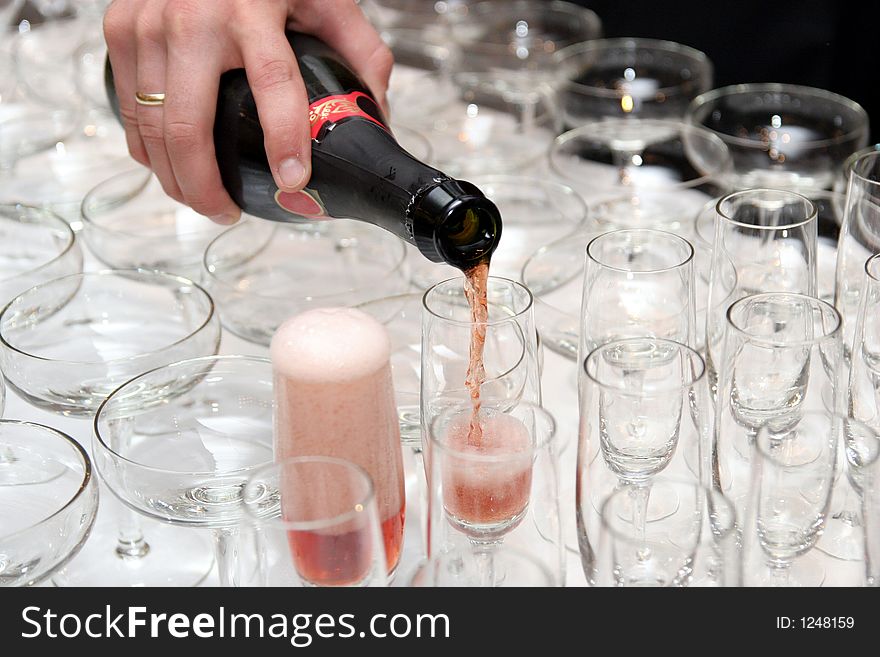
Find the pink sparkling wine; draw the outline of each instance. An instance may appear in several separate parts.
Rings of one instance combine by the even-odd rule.
[[[481,437],[478,445],[471,441],[471,414],[464,414],[451,423],[443,443],[446,448],[440,457],[445,460],[442,466],[444,505],[450,518],[460,529],[476,538],[502,535],[511,530],[522,520],[529,502],[532,476],[533,451],[530,435],[524,424],[514,417],[505,414],[481,415]]]
[[[312,455],[342,458],[361,466],[372,477],[385,546],[388,570],[392,573],[398,562],[402,545],[405,509],[404,476],[398,418],[394,395],[390,363],[390,340],[383,326],[366,313],[350,308],[327,308],[310,310],[291,318],[279,327],[271,343],[275,398],[275,451],[277,459]],[[290,532],[291,549],[301,571],[309,559],[320,560],[321,555],[314,552],[316,546],[344,546],[347,541],[303,536]],[[359,574],[349,571],[343,578],[354,582]]]

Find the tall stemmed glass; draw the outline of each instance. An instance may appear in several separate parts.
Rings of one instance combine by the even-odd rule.
[[[880,151],[871,151],[856,159],[849,170],[845,207],[839,237],[837,256],[835,303],[844,320],[844,338],[848,356],[854,337],[861,290],[864,280],[864,263],[871,256],[880,252]]]
[[[846,409],[848,416],[867,425],[875,431],[880,432],[880,254],[870,257],[865,264],[860,304],[854,328],[855,333],[851,353]],[[862,551],[856,528],[868,520],[868,516],[846,504],[843,511],[835,511],[829,524],[829,530],[834,531],[839,529],[836,519],[848,523],[850,531],[844,532],[837,544],[830,547],[824,537],[820,546],[822,550],[837,548],[836,552],[841,552],[853,558],[868,557]],[[856,491],[860,489],[851,475],[850,482]],[[862,528],[867,539],[869,528],[866,523]],[[862,495],[863,503],[867,504],[869,499]],[[843,498],[848,502],[849,495]]]
[[[699,482],[708,450],[708,392],[705,381],[705,363],[696,351],[677,342],[647,337],[608,342],[587,355],[579,372],[580,418],[577,482],[577,519],[582,564],[589,583],[597,584],[600,567],[596,560],[601,521],[602,501],[615,490],[625,490],[628,500],[625,515],[634,529],[636,538],[645,538],[648,525],[675,514],[683,506],[674,488],[651,491],[653,479],[661,472],[684,481]]]
[[[864,267],[864,279],[852,350],[847,411],[850,416],[880,430],[880,253],[868,259]]]
[[[114,391],[99,408],[94,421],[93,453],[97,471],[113,493],[131,509],[148,517],[183,527],[212,529],[221,586],[236,584],[238,537],[238,525],[242,515],[242,495],[250,473],[273,460],[273,381],[271,364],[265,359],[235,356],[211,356],[173,363],[135,377]]]
[[[694,250],[688,241],[671,233],[650,229],[616,230],[596,237],[587,246],[581,313],[580,352],[581,361],[597,347],[614,340],[630,337],[656,337],[693,345],[695,332],[695,309],[693,260]]]
[[[824,569],[807,555],[821,535],[828,515],[834,479],[838,446],[842,444],[847,420],[843,416],[825,411],[810,411],[796,416],[794,421],[780,424],[768,423],[761,427],[751,447],[750,486],[743,531],[743,584],[747,586],[819,586],[824,580]]]
[[[485,587],[510,586],[557,586],[563,583],[563,544],[561,530],[555,420],[547,411],[531,403],[521,402],[505,410],[485,406],[478,415],[483,434],[477,443],[470,438],[472,411],[470,403],[451,402],[435,419],[430,429],[426,460],[430,490],[429,511],[429,559],[416,575],[414,583],[421,586],[471,585]]]
[[[848,417],[844,429],[845,467],[851,484],[858,494],[861,502],[860,517],[864,541],[865,585],[872,587],[880,587],[880,430]]]
[[[32,287],[11,301],[0,314],[0,365],[11,388],[28,403],[51,414],[90,419],[106,397],[118,386],[142,372],[185,358],[215,354],[219,348],[220,327],[210,295],[190,280],[158,272],[133,270],[93,272],[69,275]],[[136,515],[104,505],[91,539],[79,555],[53,577],[56,584],[78,585],[196,584],[209,572],[214,562],[201,539],[159,525],[151,527],[151,543],[146,540]],[[84,423],[78,429],[88,436]]]
[[[707,363],[713,392],[718,386],[717,364],[722,357],[727,311],[736,300],[749,295],[765,292],[789,292],[815,296],[817,288],[817,215],[815,207],[808,199],[792,192],[767,189],[753,189],[728,195],[718,202],[710,273],[707,321]]]
[[[750,483],[751,448],[760,429],[765,426],[776,435],[797,427],[806,412],[824,409],[830,413],[842,408],[839,384],[842,350],[840,315],[829,303],[804,295],[774,292],[745,297],[732,305],[728,311],[724,358],[719,364],[719,379],[712,464],[713,483],[732,499],[741,515],[744,511]]]

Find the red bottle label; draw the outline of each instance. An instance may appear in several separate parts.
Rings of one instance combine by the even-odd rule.
[[[325,208],[317,192],[312,190],[302,190],[298,192],[286,192],[278,189],[275,194],[275,201],[281,208],[293,214],[309,219],[322,219],[329,218]]]
[[[359,92],[353,92],[348,94],[334,95],[325,97],[312,103],[309,108],[309,117],[311,128],[311,139],[316,139],[324,125],[328,123],[334,123],[344,118],[356,116],[370,121],[386,129],[385,125],[364,108],[376,108],[375,101],[365,93]]]

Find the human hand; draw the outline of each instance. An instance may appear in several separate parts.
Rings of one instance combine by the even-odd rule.
[[[136,161],[152,168],[167,194],[219,223],[232,224],[240,217],[240,210],[223,187],[215,156],[213,131],[220,75],[226,71],[244,67],[253,92],[264,133],[266,153],[277,186],[287,192],[299,191],[309,180],[311,169],[308,99],[293,52],[284,34],[285,28],[316,36],[338,51],[349,62],[383,106],[393,56],[353,0],[114,0],[104,16],[104,30],[129,151]],[[164,104],[147,106],[136,103],[135,93],[165,93]]]

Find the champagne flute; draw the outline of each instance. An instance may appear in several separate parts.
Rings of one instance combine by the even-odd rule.
[[[845,208],[838,241],[835,298],[835,305],[842,315],[844,326],[844,343],[849,357],[849,350],[853,343],[860,298],[864,280],[864,263],[872,255],[880,252],[880,151],[873,150],[854,160],[848,173]]]
[[[834,479],[838,446],[842,444],[847,421],[845,417],[826,411],[809,411],[799,415],[794,422],[781,425],[766,424],[760,428],[751,447],[750,486],[743,533],[743,584],[749,586],[819,586],[824,579],[824,570],[819,563],[807,556],[821,535],[828,515]]]
[[[875,429],[855,420],[847,419],[845,427],[844,436],[847,474],[853,487],[858,493],[861,501],[860,518],[864,536],[865,574],[865,585],[873,587],[880,587],[880,433]]]
[[[719,365],[719,380],[712,459],[713,484],[734,500],[740,514],[744,514],[751,480],[750,466],[755,437],[763,426],[778,435],[797,427],[805,413],[823,409],[830,413],[842,408],[839,384],[842,353],[840,316],[831,304],[815,298],[791,293],[772,292],[745,297],[733,304],[728,311],[724,358]]]
[[[737,300],[748,295],[766,292],[789,292],[815,296],[817,289],[817,215],[815,207],[807,198],[791,192],[768,189],[753,189],[724,196],[717,204],[709,287],[709,299],[707,317],[707,364],[713,393],[719,385],[717,367],[722,355],[728,309]]]
[[[707,469],[709,404],[704,361],[696,351],[677,342],[648,337],[612,341],[599,347],[587,356],[579,372],[580,425],[577,479],[577,512],[580,548],[584,571],[589,582],[596,584],[600,574],[596,551],[600,534],[602,501],[615,490],[625,491],[629,502],[624,514],[639,536],[646,536],[650,525],[677,513],[682,504],[675,489],[662,484],[652,491],[654,478],[660,473],[685,481],[708,482]]]

